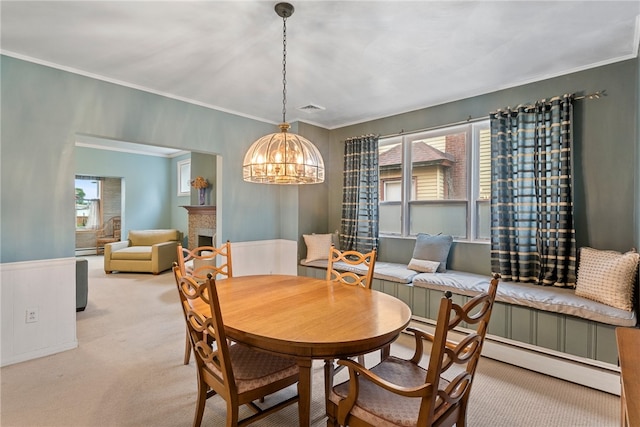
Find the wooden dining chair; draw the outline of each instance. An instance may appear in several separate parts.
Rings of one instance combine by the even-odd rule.
[[[349,367],[349,380],[332,388],[327,404],[327,427],[344,426],[450,426],[465,427],[466,415],[472,383],[481,352],[497,290],[499,275],[492,279],[487,291],[474,297],[462,306],[452,303],[450,291],[441,300],[437,323],[433,334],[412,328],[406,329],[414,334],[416,350],[413,357],[409,361],[391,355],[369,370],[351,360],[338,360],[339,365]],[[426,369],[419,365],[423,356],[424,340],[432,343],[428,365]],[[449,334],[460,324],[470,333],[459,332],[464,338],[456,339]],[[443,375],[454,366],[449,375]]]
[[[178,247],[178,262],[182,275],[189,275],[201,280],[206,280],[210,272],[215,278],[224,277],[233,277],[232,265],[231,244],[229,240],[226,243],[218,247],[210,246],[201,246],[191,249],[185,248],[180,245]],[[222,261],[220,265],[215,264],[218,260]]]
[[[372,284],[377,252],[375,248],[369,253],[363,253],[353,250],[340,251],[331,245],[329,254],[326,277],[328,281],[338,281],[345,284],[358,285],[370,289]],[[343,263],[342,268],[335,268],[338,262]],[[355,271],[349,270],[352,267]]]
[[[104,254],[104,244],[110,243],[117,242],[121,240],[121,216],[116,216],[107,220],[102,228],[97,231],[96,236],[96,240],[97,254],[99,255]]]
[[[364,254],[358,251],[352,250],[340,251],[332,244],[329,252],[326,281],[336,281],[344,284],[363,287],[371,290],[377,253],[375,248],[370,252]],[[325,359],[324,369],[325,383],[325,398],[328,398],[331,389],[333,385],[333,377],[344,367],[336,365],[335,359]],[[358,272],[337,268],[337,262],[342,262],[346,268],[354,267]],[[363,355],[358,355],[357,359],[360,364],[364,366],[365,360]],[[381,349],[381,357],[384,358],[388,354],[389,348]]]
[[[178,263],[182,276],[191,276],[200,281],[206,280],[209,273],[216,277],[233,277],[232,269],[231,246],[230,240],[228,241],[220,247],[208,246],[202,246],[192,249],[184,248],[180,243],[177,248],[178,256]],[[185,342],[184,365],[189,364],[192,347],[187,333]],[[218,255],[222,261],[220,265],[216,265]]]
[[[195,414],[193,427],[201,426],[206,400],[217,394],[227,402],[226,427],[245,426],[298,401],[299,391],[293,396],[266,407],[255,402],[264,402],[264,397],[297,383],[299,379],[299,369],[295,360],[260,351],[239,343],[229,343],[226,336],[215,281],[212,275],[203,282],[198,282],[194,277],[181,275],[179,266],[174,265],[173,269],[190,341],[193,346],[197,369],[198,388]],[[239,408],[246,404],[254,413],[242,419],[239,418]]]

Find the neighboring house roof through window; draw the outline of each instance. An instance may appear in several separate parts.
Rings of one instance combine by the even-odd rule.
[[[414,165],[418,164],[422,165],[435,164],[441,164],[445,166],[451,166],[455,161],[454,156],[448,153],[443,152],[423,142],[417,142],[413,144],[412,158],[412,162]],[[383,168],[393,166],[399,166],[402,158],[402,145],[399,144],[380,154],[379,159],[379,167]]]

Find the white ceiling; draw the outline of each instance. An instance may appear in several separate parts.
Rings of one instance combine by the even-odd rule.
[[[299,1],[292,2],[296,11],[287,21],[287,121],[300,120],[330,129],[473,96],[618,61],[637,57],[640,34],[640,1],[346,1]],[[282,118],[282,19],[273,11],[274,1],[170,1],[150,2],[128,1],[1,1],[1,47],[2,53],[277,124]],[[312,113],[298,109],[311,104],[326,108]]]

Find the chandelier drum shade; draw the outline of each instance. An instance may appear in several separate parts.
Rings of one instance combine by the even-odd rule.
[[[324,181],[324,166],[322,157],[317,148],[309,141],[303,137],[287,131],[289,126],[286,122],[280,125],[282,131],[263,136],[253,143],[245,156],[243,164],[243,177],[245,181],[261,183],[286,184],[297,184],[320,183]]]
[[[324,182],[324,163],[321,155],[317,148],[307,139],[297,134],[288,132],[290,125],[286,121],[286,19],[292,15],[294,10],[293,6],[287,3],[278,3],[275,7],[276,14],[283,18],[283,99],[281,131],[264,136],[255,141],[246,153],[243,163],[243,179],[248,182],[272,184],[311,184]]]

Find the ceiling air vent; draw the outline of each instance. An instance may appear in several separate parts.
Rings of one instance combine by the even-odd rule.
[[[300,110],[308,113],[312,113],[312,112],[325,110],[325,108],[317,105],[309,104],[298,108]]]

